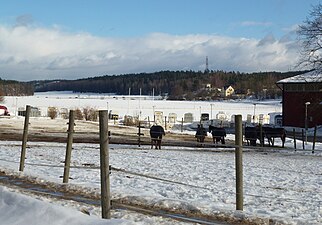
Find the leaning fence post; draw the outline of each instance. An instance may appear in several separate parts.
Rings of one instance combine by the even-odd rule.
[[[108,114],[107,110],[100,110],[99,112],[99,116],[100,148],[100,161],[101,183],[101,196],[102,218],[105,219],[110,219],[111,217],[110,211],[111,207],[110,198],[110,176],[109,157],[108,144],[109,146],[108,137]]]
[[[242,116],[240,115],[235,115],[235,146],[236,144],[235,151],[235,159],[236,179],[236,210],[243,210],[243,165],[242,160],[243,162],[242,155]]]
[[[27,105],[26,108],[25,118],[23,134],[22,146],[21,153],[20,164],[19,171],[23,171],[24,169],[24,165],[26,152],[26,148],[28,133],[29,120],[31,107],[29,106],[31,105]]]
[[[65,163],[63,179],[63,183],[68,183],[69,177],[70,165],[71,157],[72,145],[73,141],[74,125],[74,110],[70,110],[69,116],[69,120],[68,137],[66,149],[65,162]]]

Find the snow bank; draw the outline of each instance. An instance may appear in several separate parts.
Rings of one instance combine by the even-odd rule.
[[[0,217],[1,225],[22,225],[26,224],[39,225],[47,224],[56,225],[104,225],[129,225],[134,223],[129,221],[116,219],[106,220],[93,216],[89,216],[85,214],[75,210],[69,208],[63,207],[53,204],[48,203],[20,194],[12,192],[6,188],[0,186],[0,212],[6,212],[4,213],[0,213]]]

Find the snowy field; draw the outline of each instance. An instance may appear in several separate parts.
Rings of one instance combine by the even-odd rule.
[[[219,211],[233,214],[235,207],[235,175],[234,150],[218,149],[208,152],[201,149],[195,149],[172,147],[165,147],[161,150],[152,150],[147,146],[141,147],[118,145],[110,145],[110,163],[113,168],[123,169],[128,172],[111,171],[111,190],[113,199],[121,198],[130,201],[137,201],[151,206],[160,205],[193,210],[197,209],[207,214]],[[269,150],[264,152],[244,151],[244,211],[255,216],[266,217],[292,224],[317,224],[322,223],[322,176],[321,151],[315,153],[289,150]],[[61,183],[62,179],[65,145],[56,143],[29,143],[26,162],[34,165],[26,165],[24,175],[37,177],[43,180]],[[14,173],[18,170],[20,153],[19,142],[0,142],[0,168]],[[74,144],[74,149],[72,155],[72,165],[81,167],[85,164],[99,165],[99,146],[91,144]],[[91,188],[98,191],[100,183],[100,176],[99,169],[86,169],[71,169],[70,175],[72,179],[70,184]],[[144,176],[151,176],[157,179],[152,179]],[[141,174],[142,176],[133,175],[133,173]],[[62,167],[49,167],[58,165]]]
[[[235,156],[234,149],[192,149],[185,147],[176,147],[164,146],[162,150],[151,150],[148,146],[110,145],[110,163],[113,168],[125,170],[123,173],[112,169],[111,180],[111,190],[112,198],[139,202],[146,205],[193,210],[199,210],[208,216],[223,211],[228,215],[235,215]],[[244,148],[243,162],[244,166],[244,213],[251,216],[271,219],[286,224],[322,224],[322,143],[317,143],[315,152],[290,149],[294,146],[291,139],[286,140],[286,149],[266,149],[262,151]],[[71,108],[93,107],[100,109],[108,108],[118,111],[120,115],[140,113],[142,117],[153,116],[153,110],[160,110],[167,114],[175,111],[180,119],[187,112],[191,112],[198,118],[201,112],[207,112],[214,115],[220,111],[224,111],[227,115],[242,114],[244,119],[246,115],[254,113],[254,102],[171,102],[162,100],[138,98],[128,99],[124,97],[89,95],[82,96],[74,94],[52,95],[45,93],[29,97],[6,97],[6,105],[13,116],[19,107],[23,107],[27,104],[44,109],[49,106]],[[36,177],[41,181],[50,181],[58,184],[62,183],[64,154],[66,148],[65,144],[29,142],[26,157],[26,166],[22,176]],[[95,144],[73,144],[72,165],[83,167],[79,169],[72,168],[70,172],[70,184],[82,188],[99,192],[100,182],[99,169],[84,168],[85,165],[99,166],[99,146]],[[17,215],[8,213],[4,214],[9,205],[19,212],[27,209],[23,207],[18,208],[22,201],[35,209],[43,208],[48,209],[43,211],[34,217],[34,224],[41,224],[41,217],[48,216],[52,224],[66,224],[72,215],[73,211],[60,212],[61,208],[57,206],[44,206],[44,200],[40,203],[34,203],[32,199],[23,197],[7,188],[1,188],[0,219],[7,224],[15,224],[9,217]],[[99,219],[100,215],[99,209],[94,207],[87,209],[92,216],[93,221],[88,221],[79,217],[75,224],[171,224],[170,222],[160,218],[149,218],[136,215],[126,215],[114,212],[113,218],[117,220],[106,223]],[[0,169],[16,175],[19,167],[21,142],[0,141]],[[272,112],[280,112],[281,108],[279,101],[270,102],[256,102],[256,114],[266,114]],[[59,203],[73,210],[80,208],[69,203]],[[54,222],[57,218],[56,214],[60,215],[61,221]],[[312,143],[307,143],[307,149],[312,148]],[[233,134],[227,137],[233,139]],[[32,224],[27,222],[18,224]],[[14,115],[11,119],[16,120]]]
[[[195,121],[199,121],[201,113],[209,113],[211,119],[215,119],[217,114],[222,111],[226,115],[228,120],[230,120],[232,115],[241,114],[246,121],[247,114],[259,116],[259,114],[267,115],[268,113],[281,112],[281,100],[267,101],[262,102],[256,101],[202,101],[170,101],[160,100],[160,97],[156,96],[118,96],[99,94],[80,94],[68,92],[45,92],[43,93],[37,93],[33,96],[17,97],[13,97],[9,96],[5,98],[5,104],[8,108],[11,115],[17,115],[17,112],[20,107],[25,108],[26,104],[39,108],[43,116],[47,116],[47,108],[51,107],[71,109],[90,107],[100,110],[101,109],[107,109],[115,111],[122,117],[126,115],[136,116],[140,115],[141,119],[145,119],[148,117],[153,118],[153,111],[161,111],[165,117],[172,113],[177,113],[177,121],[181,121],[185,113],[192,113]]]

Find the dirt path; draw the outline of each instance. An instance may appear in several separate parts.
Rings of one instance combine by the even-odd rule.
[[[28,133],[28,141],[51,142],[57,142],[66,143],[67,139],[68,120],[60,119],[56,119],[52,120],[48,118],[30,118],[30,121]],[[76,121],[75,124],[74,143],[99,143],[99,126],[98,122],[84,121]],[[21,141],[23,132],[24,122],[24,118],[0,118],[0,140]],[[112,124],[109,124],[109,130],[111,133],[110,143],[115,144],[131,144],[138,145],[138,129],[139,128]],[[192,147],[196,147],[212,145],[212,140],[210,137],[206,137],[205,144],[202,145],[196,141],[194,135],[185,133],[174,132],[167,130],[164,138],[163,139],[163,145],[181,146]],[[141,128],[141,132],[143,134],[140,138],[140,145],[150,145],[149,129]]]

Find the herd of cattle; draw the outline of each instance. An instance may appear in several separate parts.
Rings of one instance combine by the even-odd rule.
[[[257,139],[259,141],[261,146],[264,146],[266,137],[269,146],[274,146],[274,142],[275,138],[281,138],[282,143],[282,147],[284,147],[286,136],[286,132],[284,128],[277,127],[277,128],[273,127],[263,126],[256,126],[254,127],[246,126],[244,130],[244,134],[247,144],[252,146],[256,146]],[[207,131],[202,125],[198,125],[198,127],[195,135],[197,142],[203,143],[208,132],[212,134],[213,143],[217,144],[218,143],[225,144],[226,130],[222,127],[217,127],[210,125]],[[159,125],[153,125],[150,129],[151,144],[151,148],[155,147],[157,149],[161,149],[161,145],[162,137],[165,133],[163,127]]]
[[[281,138],[282,143],[282,147],[284,147],[286,136],[286,131],[284,128],[278,127],[258,126],[254,127],[245,127],[245,138],[247,142],[248,145],[256,146],[256,144],[257,138],[260,142],[261,146],[264,146],[265,142],[265,138],[267,138],[268,144],[270,146],[274,146],[274,142],[275,138]]]

